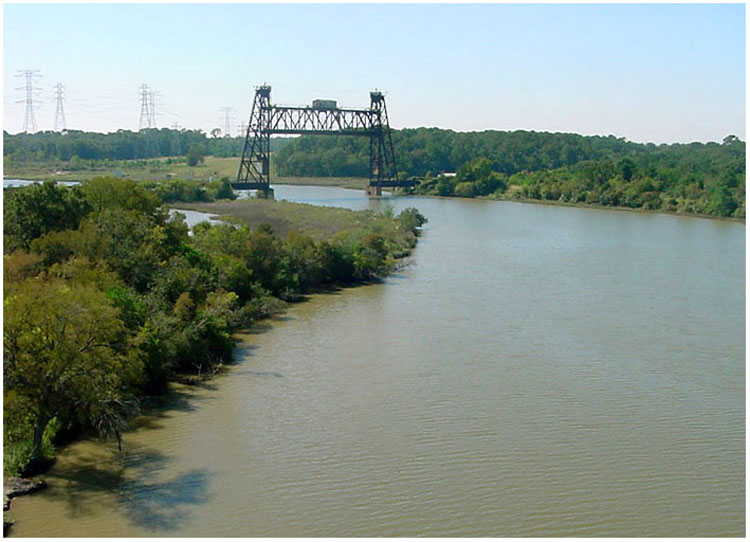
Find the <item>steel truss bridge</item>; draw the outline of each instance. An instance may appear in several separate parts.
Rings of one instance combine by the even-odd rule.
[[[370,109],[345,109],[336,107],[335,102],[316,100],[311,107],[276,106],[270,103],[271,86],[264,85],[256,88],[255,96],[236,182],[231,187],[240,190],[259,190],[265,195],[272,194],[270,187],[270,135],[275,134],[299,134],[369,136],[370,178],[367,191],[371,195],[381,195],[383,187],[413,187],[416,181],[399,181],[396,177],[395,159],[384,94],[378,91],[370,92]]]

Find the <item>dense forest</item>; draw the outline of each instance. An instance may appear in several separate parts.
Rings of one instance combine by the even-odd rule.
[[[398,170],[409,176],[423,177],[444,172],[456,172],[461,165],[477,157],[487,157],[494,163],[497,171],[509,175],[521,171],[545,170],[573,164],[585,160],[594,160],[615,155],[620,156],[642,153],[658,148],[654,145],[646,145],[628,142],[621,138],[521,131],[509,132],[492,131],[474,132],[457,132],[435,128],[418,128],[414,129],[393,130],[392,135]],[[369,173],[369,144],[367,138],[351,137],[304,136],[292,140],[275,154],[276,167],[280,175],[295,176],[356,176],[367,177]]]
[[[280,311],[285,303],[324,285],[371,280],[385,275],[415,243],[418,230],[425,220],[414,208],[400,214],[327,210],[351,215],[352,227],[323,239],[293,230],[282,239],[268,226],[198,224],[190,233],[181,215],[171,215],[162,203],[174,197],[174,191],[116,178],[97,178],[72,187],[59,186],[51,182],[4,190],[4,470],[6,474],[28,473],[43,467],[57,440],[89,430],[118,439],[129,418],[137,413],[144,398],[164,393],[170,380],[210,374],[232,358],[232,331]],[[259,202],[270,207],[281,202]]]
[[[537,200],[575,204],[589,204],[739,218],[745,218],[745,143],[729,138],[722,144],[706,144],[674,145],[656,151],[629,156],[589,160],[551,170],[521,171],[509,176],[498,172],[497,163],[485,157],[476,158],[462,165],[453,176],[440,175],[423,180],[416,188],[416,193],[430,195],[521,200]]]

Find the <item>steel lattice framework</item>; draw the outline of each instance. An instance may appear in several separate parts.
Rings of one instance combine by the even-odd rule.
[[[268,191],[270,187],[270,135],[276,134],[346,135],[355,136],[368,136],[370,140],[370,187],[376,189],[370,192],[379,194],[382,187],[396,187],[413,186],[415,181],[400,181],[396,179],[396,165],[384,94],[376,91],[370,93],[371,104],[369,109],[346,109],[334,107],[301,107],[277,106],[270,103],[271,86],[264,85],[256,88],[255,96],[236,183],[231,184],[236,189],[252,189]]]

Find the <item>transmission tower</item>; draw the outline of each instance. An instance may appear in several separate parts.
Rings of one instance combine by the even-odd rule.
[[[60,82],[55,85],[55,92],[56,108],[54,124],[54,131],[65,130],[66,128],[66,123],[63,105],[65,88]]]
[[[42,89],[33,85],[41,76],[39,70],[17,70],[16,77],[25,77],[25,86],[15,90],[25,90],[25,99],[16,101],[16,103],[25,103],[25,110],[23,128],[23,133],[36,132],[36,123],[34,109],[34,105],[41,102],[35,98],[35,94]]]
[[[151,97],[151,92],[147,84],[143,84],[139,87],[140,91],[141,105],[141,110],[139,124],[139,130],[151,127],[151,115],[150,111]]]
[[[231,137],[231,131],[232,111],[235,109],[231,107],[224,107],[220,109],[224,114],[223,120],[224,122],[224,133],[225,137]]]

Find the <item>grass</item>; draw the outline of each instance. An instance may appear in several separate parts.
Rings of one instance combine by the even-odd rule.
[[[220,216],[223,221],[241,223],[256,227],[264,223],[270,225],[277,235],[284,237],[291,231],[305,232],[318,240],[328,239],[338,232],[356,230],[368,225],[375,219],[371,211],[355,211],[339,208],[325,207],[282,201],[255,199],[244,199],[230,202],[221,201],[209,203],[184,203],[174,204],[175,208],[189,209]]]
[[[165,180],[169,178],[203,181],[225,177],[236,179],[240,161],[240,157],[221,157],[207,156],[204,162],[194,167],[189,166],[178,158],[164,158],[144,160],[108,161],[89,163],[83,168],[75,171],[66,170],[67,163],[33,163],[19,164],[7,162],[4,165],[4,177],[32,180],[82,181],[96,177],[117,175],[137,181],[154,180]],[[280,177],[276,175],[272,161],[271,184],[302,184],[320,186],[337,186],[347,188],[364,189],[369,181],[363,178],[313,177]]]

